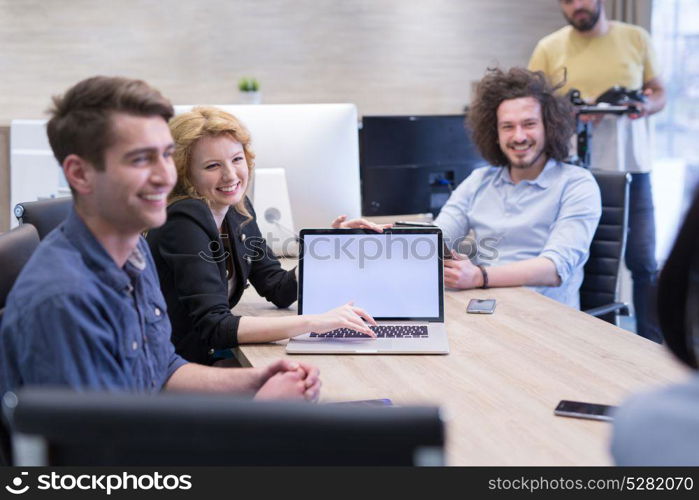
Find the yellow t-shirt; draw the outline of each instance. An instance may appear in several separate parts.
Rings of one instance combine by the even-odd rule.
[[[567,80],[560,92],[567,93],[572,87],[580,90],[582,97],[587,100],[593,100],[614,85],[620,85],[632,90],[641,89],[644,83],[657,76],[657,66],[649,35],[643,28],[620,22],[610,21],[610,27],[605,35],[592,38],[582,36],[569,25],[541,39],[538,43],[530,59],[528,68],[533,71],[543,71],[554,85],[563,81],[567,70]]]

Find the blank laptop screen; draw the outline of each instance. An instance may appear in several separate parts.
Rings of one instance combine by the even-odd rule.
[[[323,313],[351,301],[377,319],[441,319],[442,288],[439,235],[434,232],[422,234],[387,233],[381,234],[303,234],[303,244],[300,313],[307,314]]]

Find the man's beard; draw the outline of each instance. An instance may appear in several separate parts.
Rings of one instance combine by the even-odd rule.
[[[597,23],[601,14],[601,10],[602,6],[598,0],[596,10],[592,12],[586,9],[580,9],[574,12],[572,18],[565,16],[568,23],[572,26],[577,30],[582,32],[586,32],[592,30]],[[575,14],[582,11],[589,13],[589,18],[585,20],[578,21],[574,21]]]
[[[545,154],[546,149],[545,147],[540,149],[533,159],[525,163],[514,163],[511,161],[509,161],[509,167],[517,169],[527,169],[531,167],[540,160],[541,156]]]

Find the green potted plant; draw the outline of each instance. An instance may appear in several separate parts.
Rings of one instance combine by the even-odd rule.
[[[242,104],[260,104],[262,96],[260,90],[259,82],[255,78],[247,77],[242,77],[238,82],[238,86],[240,93]]]

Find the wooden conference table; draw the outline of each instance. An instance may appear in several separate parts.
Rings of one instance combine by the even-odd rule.
[[[448,465],[611,465],[609,451],[610,423],[555,417],[552,410],[561,399],[616,405],[633,392],[685,379],[689,375],[663,347],[523,288],[485,290],[449,291],[445,294],[445,313],[451,351],[449,355],[293,355],[294,359],[312,363],[320,368],[323,383],[321,402],[389,398],[397,405],[428,404],[441,406],[445,413],[447,439],[446,452]],[[275,344],[245,345],[235,353],[244,364],[259,366],[285,355],[284,341]],[[234,312],[245,315],[296,315],[295,309],[279,310],[262,298],[250,287]],[[465,308],[470,298],[497,298],[497,309],[493,315],[465,314]]]

